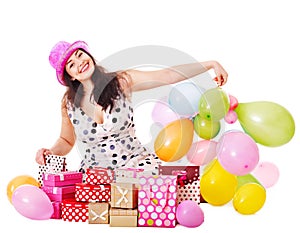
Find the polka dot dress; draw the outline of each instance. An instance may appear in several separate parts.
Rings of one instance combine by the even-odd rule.
[[[155,154],[149,152],[136,137],[135,132],[135,128],[133,118],[133,109],[130,101],[125,98],[121,98],[115,102],[115,105],[110,114],[108,111],[104,113],[104,120],[102,124],[97,123],[80,108],[68,106],[68,113],[75,130],[78,144],[82,159],[80,169],[85,174],[86,169],[98,166],[114,169],[120,167],[142,168],[146,171],[150,171],[153,170],[157,174],[158,166],[161,162]]]

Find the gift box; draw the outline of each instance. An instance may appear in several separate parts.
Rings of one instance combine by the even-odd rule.
[[[159,168],[159,173],[165,175],[173,174],[178,176],[178,204],[185,200],[192,200],[199,204],[202,202],[205,202],[202,197],[200,191],[200,167],[198,166],[166,166],[160,165]]]
[[[57,173],[67,171],[66,156],[48,155],[46,155],[45,158],[45,164],[43,165],[39,165],[38,170],[38,177],[37,179],[41,186],[43,186],[43,174],[48,173]]]
[[[74,199],[64,199],[61,203],[61,217],[63,221],[76,222],[87,222],[89,217],[88,208],[88,202],[78,202]]]
[[[143,227],[163,227],[174,228],[176,224],[177,192],[178,185],[177,184],[177,175],[158,175],[156,176],[142,176],[139,183],[140,185],[138,193],[138,226]]]
[[[137,225],[137,220],[138,210],[136,209],[124,209],[116,208],[112,208],[110,209],[109,218],[110,218],[109,223],[111,227],[136,227]]]
[[[116,173],[115,171],[116,177],[116,183],[133,183],[138,184],[139,182],[139,177],[143,175],[144,169],[138,168],[128,168],[123,167],[116,169]]]
[[[76,201],[87,202],[109,202],[111,198],[111,185],[107,184],[93,185],[85,183],[77,183],[75,186],[75,199]]]
[[[53,211],[53,215],[52,213],[51,219],[61,219],[61,202],[53,201],[52,200]]]
[[[112,183],[111,186],[111,199],[110,203],[111,207],[116,208],[135,208],[137,207],[138,197],[138,187],[136,184],[126,183]]]
[[[111,169],[99,167],[96,167],[92,168],[88,168],[86,171],[86,178],[85,182],[89,184],[97,185],[100,184],[109,184],[113,182],[114,180],[115,172]]]
[[[84,175],[80,172],[76,171],[65,171],[67,172],[51,173],[47,173],[43,174],[43,184],[46,186],[60,187],[63,186],[74,185],[77,183],[78,183],[82,182],[83,176]]]
[[[42,186],[42,189],[47,195],[51,201],[56,201],[60,202],[64,199],[68,199],[76,197],[75,196],[75,185],[65,186],[58,187],[48,186],[44,186],[46,185]]]
[[[179,204],[183,201],[187,200],[191,200],[195,202],[196,202],[199,206],[201,202],[205,202],[202,199],[200,192],[200,180],[198,180],[191,183],[189,183],[183,186],[179,185],[178,188],[178,204]]]
[[[108,224],[109,222],[109,203],[105,202],[98,202],[93,203],[89,203],[88,206],[89,216],[88,223],[91,224]]]
[[[182,184],[180,185],[185,185],[189,183],[191,183],[200,179],[200,167],[198,166],[169,166],[159,165],[159,174],[162,175],[171,175],[178,171],[185,171],[185,175],[187,175],[181,179],[178,179],[178,182]]]

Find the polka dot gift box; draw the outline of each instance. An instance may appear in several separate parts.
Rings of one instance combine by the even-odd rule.
[[[105,184],[109,184],[113,182],[114,180],[114,170],[107,168],[97,167],[93,167],[95,168],[88,168],[86,172],[86,183],[94,185]]]
[[[66,156],[50,155],[46,155],[45,158],[45,164],[43,165],[39,165],[38,170],[38,182],[39,182],[42,187],[43,185],[43,174],[48,173],[58,173],[62,172],[67,171]]]
[[[72,222],[87,222],[89,218],[88,204],[90,203],[86,202],[77,202],[76,200],[72,199],[66,199],[62,201],[61,211],[61,217],[63,221]]]
[[[172,228],[176,226],[176,219],[177,197],[177,176],[173,175],[158,175],[154,176],[144,176],[140,177],[140,188],[138,194],[138,227],[163,227]]]

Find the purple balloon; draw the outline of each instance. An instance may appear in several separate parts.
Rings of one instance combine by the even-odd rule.
[[[13,192],[12,199],[12,203],[16,210],[22,215],[30,219],[37,220],[45,220],[50,219],[54,211],[53,206],[49,198],[45,192],[38,187],[37,186],[29,185],[21,185]]]
[[[217,152],[217,157],[220,163],[224,169],[231,173],[235,175],[245,175],[251,172],[255,168],[259,161],[259,152],[258,147],[255,141],[247,134],[241,131],[236,130],[230,131],[224,133],[220,139],[216,148]]]
[[[201,225],[204,221],[204,213],[199,205],[194,201],[188,200],[184,200],[186,201],[182,201],[177,207],[176,212],[176,218],[179,224],[186,227],[197,227]]]

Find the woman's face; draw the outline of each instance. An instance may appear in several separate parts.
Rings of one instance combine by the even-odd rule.
[[[92,59],[88,54],[83,51],[78,49],[73,53],[67,61],[66,66],[66,70],[68,74],[72,77],[72,81],[76,79],[81,82],[90,79],[94,71],[95,67],[94,63]]]

